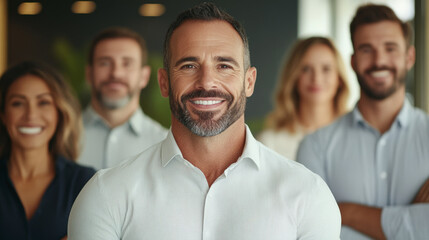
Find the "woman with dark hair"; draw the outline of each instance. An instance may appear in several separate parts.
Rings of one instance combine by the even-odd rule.
[[[0,78],[0,221],[0,239],[60,239],[66,237],[68,217],[73,203],[78,194],[86,182],[91,178],[95,171],[91,168],[84,167],[75,163],[79,152],[79,139],[82,127],[79,104],[62,77],[47,66],[33,62],[24,62],[7,70]]]

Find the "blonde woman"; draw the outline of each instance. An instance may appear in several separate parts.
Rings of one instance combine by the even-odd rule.
[[[277,91],[275,95],[275,104],[274,109],[268,116],[266,120],[266,128],[259,136],[259,140],[269,147],[288,158],[295,160],[296,152],[300,142],[305,135],[319,128],[327,125],[346,112],[349,93],[344,65],[340,55],[332,41],[327,38],[321,37],[312,37],[300,40],[296,43],[283,67],[278,82]]]
[[[78,103],[60,76],[46,66],[31,62],[24,62],[11,68],[4,73],[0,79],[0,200],[0,239],[65,239],[67,234],[67,226],[68,218],[73,202],[84,185],[94,174],[94,169],[77,165],[74,161],[77,157],[80,132],[82,127]]]

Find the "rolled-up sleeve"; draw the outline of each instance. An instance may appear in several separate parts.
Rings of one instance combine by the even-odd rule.
[[[397,206],[387,207],[383,208],[382,215],[382,226],[384,233],[388,239],[398,240],[403,239],[417,240],[424,239],[428,239],[429,233],[429,204],[414,204],[407,206]]]

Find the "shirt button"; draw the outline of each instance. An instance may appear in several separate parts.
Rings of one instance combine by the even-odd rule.
[[[387,173],[385,172],[381,172],[380,175],[381,180],[382,179],[386,179],[387,175]]]
[[[110,139],[112,143],[113,141],[113,143],[117,142],[117,138],[114,136],[113,135]]]
[[[386,143],[387,142],[383,139],[384,140],[380,140],[380,146],[384,146]]]

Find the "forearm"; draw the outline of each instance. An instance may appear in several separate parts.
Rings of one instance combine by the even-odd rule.
[[[338,203],[340,209],[342,220],[342,224],[350,227],[372,238],[377,239],[386,239],[382,228],[381,221],[381,217],[382,209],[353,203]]]

